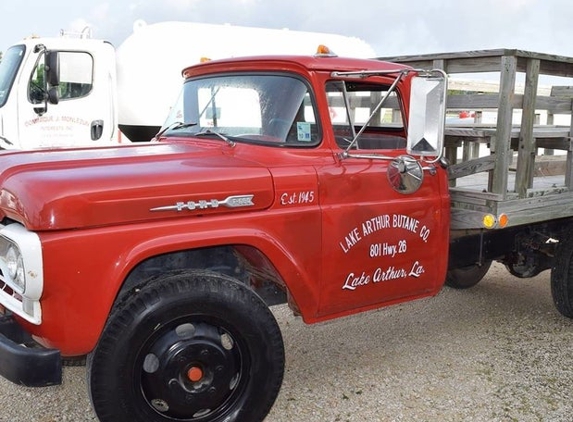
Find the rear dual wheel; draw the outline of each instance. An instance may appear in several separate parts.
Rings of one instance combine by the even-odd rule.
[[[551,273],[551,291],[554,304],[559,312],[563,315],[569,318],[573,318],[573,230],[568,230],[560,240],[556,250]]]
[[[184,421],[217,422],[262,421],[275,401],[281,385],[284,369],[284,348],[280,330],[270,310],[256,294],[232,278],[204,271],[194,271],[186,273],[158,278],[124,300],[112,314],[95,350],[88,358],[88,382],[91,400],[98,418],[103,422],[141,421],[146,422]]]

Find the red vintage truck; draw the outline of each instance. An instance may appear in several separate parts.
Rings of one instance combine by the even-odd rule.
[[[163,129],[152,143],[100,148],[6,152],[1,156],[0,189],[0,302],[4,310],[0,325],[0,374],[18,384],[40,386],[61,383],[62,359],[87,356],[88,389],[97,417],[102,421],[260,421],[267,415],[281,387],[285,359],[281,333],[269,307],[284,302],[308,324],[437,294],[447,277],[449,285],[463,288],[477,283],[494,259],[515,269],[525,267],[519,237],[531,231],[552,241],[527,249],[541,271],[554,265],[554,291],[559,311],[571,317],[570,260],[573,249],[567,237],[571,215],[512,224],[511,216],[480,208],[484,218],[472,227],[453,228],[450,173],[443,157],[447,75],[441,70],[427,71],[385,61],[340,58],[326,51],[313,57],[271,56],[212,61],[185,69],[183,90]],[[450,233],[458,251],[449,255]],[[57,84],[57,74],[45,78]],[[504,245],[491,246],[491,238]]]

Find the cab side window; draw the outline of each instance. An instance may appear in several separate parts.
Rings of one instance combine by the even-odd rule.
[[[58,52],[60,74],[59,75],[58,96],[60,100],[66,100],[80,98],[86,96],[91,92],[93,85],[93,58],[90,54],[83,52]],[[44,53],[39,58],[37,64],[32,73],[29,84],[28,93],[28,98],[31,103],[36,104],[42,103],[46,97],[46,82]]]
[[[327,97],[330,116],[337,144],[340,148],[345,149],[352,145],[352,149],[403,149],[406,145],[405,130],[402,118],[399,98],[395,91],[388,93],[389,86],[363,82],[353,82],[331,81],[326,84]],[[353,137],[363,128],[362,134],[352,143]],[[379,106],[384,98],[383,107]]]
[[[60,100],[73,99],[86,96],[91,92],[93,85],[93,59],[90,54],[83,52],[61,52],[59,55],[60,78],[59,91],[59,96]]]

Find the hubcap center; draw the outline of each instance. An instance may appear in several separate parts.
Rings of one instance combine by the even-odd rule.
[[[200,367],[193,366],[187,371],[187,375],[188,379],[192,382],[196,382],[200,381],[203,377],[203,371]]]

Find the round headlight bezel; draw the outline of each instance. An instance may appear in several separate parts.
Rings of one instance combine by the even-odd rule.
[[[6,267],[8,271],[8,276],[10,280],[17,287],[24,293],[25,287],[25,275],[23,259],[22,255],[19,249],[15,244],[10,245],[6,254]]]

